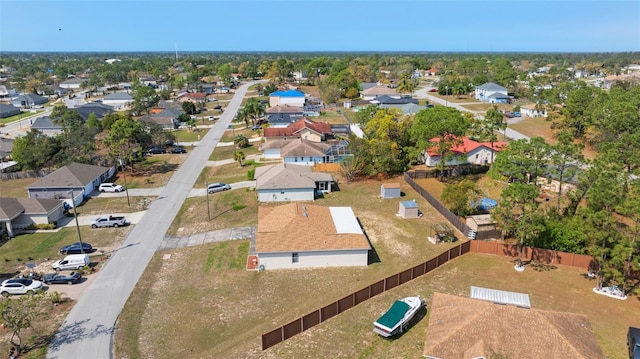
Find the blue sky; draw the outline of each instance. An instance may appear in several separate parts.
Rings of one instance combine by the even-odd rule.
[[[0,51],[174,51],[177,43],[178,51],[425,51],[499,52],[503,51],[526,52],[605,52],[640,51],[640,0],[567,0],[545,1],[497,0],[438,1],[426,0],[263,0],[259,1],[187,0],[178,1],[158,0],[83,0],[67,1],[45,0],[0,0]]]

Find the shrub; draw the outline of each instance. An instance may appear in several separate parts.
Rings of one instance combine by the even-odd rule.
[[[248,171],[247,172],[247,179],[249,180],[253,180],[255,175],[255,167],[253,168]]]

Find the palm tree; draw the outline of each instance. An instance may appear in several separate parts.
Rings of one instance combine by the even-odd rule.
[[[249,145],[249,141],[247,137],[241,134],[240,134],[234,137],[234,143],[236,147],[237,148],[245,148]]]
[[[244,107],[249,113],[252,121],[252,124],[255,125],[256,123],[256,119],[261,117],[265,115],[266,113],[264,106],[258,98],[253,97],[249,99]]]
[[[239,163],[239,164],[242,168],[243,165],[243,162],[245,159],[246,158],[244,152],[242,151],[235,151],[234,154],[234,160]]]
[[[246,106],[240,109],[239,109],[236,115],[236,120],[239,121],[244,121],[247,129],[251,118],[251,114],[246,107]]]
[[[410,78],[408,74],[403,74],[400,82],[398,86],[398,92],[399,90],[402,94],[407,93],[412,93],[415,89],[415,85],[414,81]]]

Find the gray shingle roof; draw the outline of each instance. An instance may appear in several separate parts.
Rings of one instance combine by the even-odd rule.
[[[24,209],[23,206],[19,203],[17,199],[13,198],[5,197],[0,197],[0,220],[10,220],[16,217],[25,210]]]
[[[489,82],[491,83],[486,83],[478,87],[478,89],[490,91],[499,91],[504,92],[508,91],[507,88],[505,88],[497,84],[493,83]]]
[[[47,116],[42,116],[44,117],[39,117],[34,120],[31,126],[32,129],[45,130],[62,130],[61,126],[54,123],[53,122],[51,118]]]
[[[317,143],[301,139],[297,139],[290,142],[281,148],[281,157],[314,156],[325,156],[325,150],[331,146],[326,143]]]
[[[4,118],[12,116],[21,113],[21,111],[19,108],[12,105],[0,103],[0,118]]]
[[[99,119],[104,117],[107,114],[114,112],[114,107],[98,103],[88,103],[75,108],[74,110],[86,121],[91,113],[94,113]]]
[[[116,93],[109,94],[105,96],[103,100],[112,101],[133,101],[133,97],[129,94],[125,92],[114,92]]]
[[[55,171],[31,184],[27,188],[43,188],[58,187],[67,188],[83,187],[100,177],[105,173],[109,171],[109,168],[73,162]]]
[[[297,165],[290,165],[281,163],[273,165],[260,167],[256,168],[255,176],[256,182],[256,187],[258,190],[265,189],[285,189],[316,188],[316,181],[333,181],[332,177],[329,173],[316,172],[312,172],[310,167]]]
[[[29,214],[47,213],[52,210],[62,205],[63,201],[58,199],[34,198],[17,198],[17,201],[22,205],[24,209],[24,213]]]

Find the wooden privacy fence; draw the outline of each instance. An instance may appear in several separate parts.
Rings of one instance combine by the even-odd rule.
[[[595,268],[595,262],[592,256],[564,252],[560,252],[551,250],[531,247],[524,247],[522,254],[523,260],[533,260],[549,264],[558,264],[582,268],[587,270]],[[516,258],[519,256],[519,246],[505,244],[493,241],[476,241],[469,241],[471,252],[478,253],[491,254]]]
[[[404,180],[434,208],[452,224],[457,229],[464,234],[468,236],[471,230],[471,228],[453,213],[448,209],[438,200],[414,181],[408,173],[404,173]],[[475,237],[478,239],[483,239],[481,238]]]
[[[470,251],[470,242],[466,241],[430,259],[423,263],[395,274],[350,294],[332,303],[294,320],[289,323],[282,326],[262,335],[262,350],[265,350],[304,331],[361,303],[375,296],[419,277],[428,273],[451,260]]]

